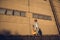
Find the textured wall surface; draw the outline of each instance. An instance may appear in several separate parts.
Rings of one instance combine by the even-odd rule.
[[[18,34],[25,35],[32,35],[32,27],[34,23],[34,21],[35,17],[34,19],[32,13],[40,14],[44,15],[51,16],[51,19],[53,20],[51,20],[37,19],[39,24],[39,27],[42,31],[43,35],[54,35],[58,34],[57,26],[56,25],[52,11],[50,5],[49,0],[46,1],[42,0],[28,0],[30,1],[26,0],[0,0],[0,8],[4,8],[9,9],[22,11],[26,11],[26,17],[14,16],[4,15],[0,15],[0,28],[1,26],[0,30],[4,29],[9,30],[13,33],[11,34],[15,34],[17,31]],[[59,9],[60,10],[59,8],[56,9]],[[57,4],[57,6],[58,6],[58,5]],[[59,10],[59,12],[60,12],[60,11]],[[59,14],[59,13],[58,12],[58,14]]]

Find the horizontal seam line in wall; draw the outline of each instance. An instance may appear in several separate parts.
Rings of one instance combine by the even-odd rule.
[[[0,21],[1,22],[13,23],[20,24],[30,24],[28,23],[22,23],[12,22],[4,21]]]

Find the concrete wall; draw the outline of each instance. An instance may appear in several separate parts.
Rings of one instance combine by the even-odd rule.
[[[54,7],[56,12],[57,18],[59,24],[57,25],[59,25],[58,30],[59,28],[59,34],[60,32],[60,1],[58,0],[53,0]]]
[[[59,23],[60,25],[60,14],[59,16],[60,12],[60,1],[56,0],[57,1],[53,1],[55,10],[56,12]]]
[[[58,33],[57,27],[55,23],[54,17],[52,12],[51,9],[49,2],[49,0],[46,1],[42,0],[28,0],[30,1],[26,0],[0,0],[0,8],[13,9],[13,10],[26,11],[26,17],[14,16],[4,15],[0,15],[0,28],[1,26],[0,30],[5,29],[9,30],[13,33],[11,34],[15,34],[15,32],[18,32],[18,34],[25,35],[32,35],[32,26],[34,23],[35,18],[31,17],[33,16],[32,13],[34,13],[46,15],[51,16],[52,21],[51,19],[51,21],[49,20],[37,19],[39,24],[39,27],[42,31],[43,35],[57,35]]]

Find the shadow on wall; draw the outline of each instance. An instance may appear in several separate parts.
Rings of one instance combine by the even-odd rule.
[[[8,30],[3,29],[5,30],[0,31],[0,35],[11,35],[11,32]]]
[[[7,30],[3,29],[5,30],[0,31],[0,40],[23,40],[20,36],[20,34],[19,36],[17,32],[16,35],[12,35],[11,32],[12,31]]]
[[[8,35],[6,36],[10,35],[14,35],[10,33],[12,32],[9,30],[3,29],[5,30],[1,30],[0,33],[0,35]],[[19,35],[18,32],[15,32],[15,35]]]

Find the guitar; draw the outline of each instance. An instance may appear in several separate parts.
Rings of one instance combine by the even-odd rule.
[[[36,35],[36,30],[33,29],[32,32],[33,35]]]

